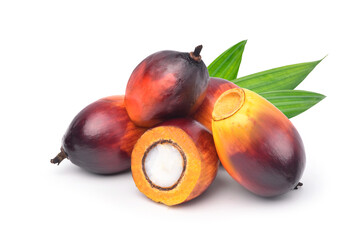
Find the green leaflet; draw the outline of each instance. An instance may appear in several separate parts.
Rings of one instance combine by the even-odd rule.
[[[241,61],[244,48],[246,44],[246,40],[236,44],[224,52],[211,63],[208,68],[209,74],[212,77],[217,77],[227,79],[241,87],[249,89],[260,94],[272,103],[284,113],[289,118],[296,116],[310,108],[326,97],[324,95],[308,91],[294,90],[307,76],[322,60],[289,65],[260,72],[239,78],[236,79]]]
[[[228,80],[232,80],[237,78],[239,67],[242,59],[242,55],[247,41],[247,39],[236,44],[224,52],[211,63],[208,67],[208,69],[210,77],[216,77],[223,78]]]
[[[264,92],[259,94],[262,96],[273,104],[280,110],[289,118],[296,116],[303,112],[307,110],[325,98],[325,96],[321,94],[313,92],[298,90],[280,90],[278,91]]]
[[[322,59],[318,61],[308,62],[290,65],[285,66],[264,71],[253,74],[236,79],[231,81],[241,87],[246,88],[253,91],[258,93],[271,91],[278,90],[292,90],[302,82],[306,77],[322,60]]]

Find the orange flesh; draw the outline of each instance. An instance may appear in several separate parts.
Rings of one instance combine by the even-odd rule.
[[[191,137],[181,129],[177,127],[167,126],[160,126],[147,131],[139,140],[136,144],[132,153],[131,167],[133,178],[138,189],[153,201],[163,203],[170,206],[178,204],[187,201],[196,187],[202,171],[202,157]],[[159,141],[170,141],[178,145],[186,158],[183,175],[182,175],[174,188],[166,189],[158,188],[149,182],[143,169],[143,159],[145,154],[153,144]]]

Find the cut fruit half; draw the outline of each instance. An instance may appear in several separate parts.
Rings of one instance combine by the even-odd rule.
[[[170,206],[179,204],[190,200],[198,196],[206,190],[213,181],[216,175],[219,163],[212,136],[203,126],[194,120],[186,119],[176,119],[165,122],[158,126],[145,132],[136,144],[132,153],[131,168],[134,181],[139,190],[149,198],[156,202],[163,203]]]

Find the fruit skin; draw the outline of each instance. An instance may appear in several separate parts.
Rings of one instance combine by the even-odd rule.
[[[232,89],[224,93],[217,101],[214,108],[212,126],[214,139],[218,155],[223,166],[232,177],[250,191],[260,196],[271,197],[285,193],[296,187],[302,175],[305,165],[305,154],[303,144],[300,136],[295,128],[288,118],[279,110],[273,105],[265,99],[252,91],[244,89]],[[243,101],[240,100],[239,109],[233,113],[229,110],[228,114],[221,115],[216,109],[225,109],[226,103],[236,104],[237,100],[231,99],[230,92],[238,92],[243,95]],[[227,102],[224,100],[226,95],[230,96]]]
[[[218,170],[219,162],[212,136],[206,128],[196,121],[188,118],[183,118],[179,119],[173,119],[162,123],[144,133],[142,137],[137,142],[132,153],[132,159],[131,166],[133,179],[138,189],[149,198],[156,202],[160,202],[166,205],[171,206],[183,203],[191,200],[197,197],[205,191],[211,184],[214,180]],[[148,147],[159,139],[164,140],[170,140],[178,144],[185,153],[187,160],[186,170],[183,176],[175,188],[167,191],[162,191],[151,185],[146,179],[143,172],[141,162]]]
[[[76,165],[91,172],[99,174],[112,174],[121,172],[130,168],[131,164],[131,153],[137,139],[148,129],[136,127],[130,120],[127,114],[124,104],[124,96],[112,96],[98,100],[84,108],[73,120],[67,130],[63,138],[62,148],[69,160]]]
[[[134,70],[129,79],[126,90],[125,99],[126,108],[131,119],[136,125],[144,127],[151,127],[167,119],[178,117],[184,117],[195,112],[204,99],[209,79],[208,71],[200,56],[194,58],[194,53],[186,53],[174,51],[160,51],[149,56],[142,61]],[[193,52],[199,53],[201,49]]]
[[[194,119],[199,122],[204,126],[211,132],[212,132],[212,124],[211,126],[212,118],[212,114],[215,103],[219,96],[224,92],[230,89],[236,88],[240,88],[237,85],[227,80],[219,78],[211,77],[209,80],[209,82],[205,97],[202,103],[193,116]]]

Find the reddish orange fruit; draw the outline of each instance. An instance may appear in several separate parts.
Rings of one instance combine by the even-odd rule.
[[[275,106],[259,95],[249,90],[239,88],[229,90],[223,93],[216,102],[212,116],[212,127],[215,144],[221,163],[229,174],[237,181],[250,191],[258,195],[267,197],[276,196],[287,192],[297,186],[302,175],[305,165],[305,154],[303,144],[300,136],[295,128],[288,118],[279,110]]]
[[[149,56],[140,63],[135,69],[131,75],[127,85],[125,99],[126,108],[131,119],[136,125],[146,127],[151,127],[169,118],[184,117],[195,112],[204,99],[209,79],[209,75],[206,67],[201,59],[200,52],[203,46],[198,46],[192,53],[185,53],[174,51],[160,51]]]

